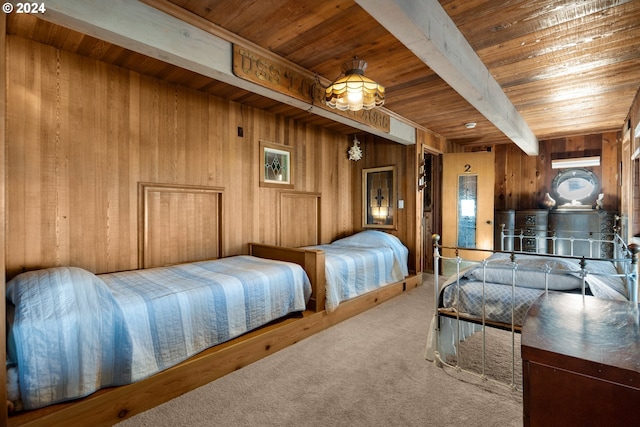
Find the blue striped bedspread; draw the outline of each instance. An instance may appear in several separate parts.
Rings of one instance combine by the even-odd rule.
[[[312,246],[307,248],[324,250],[325,254],[326,295],[325,308],[328,313],[335,310],[341,302],[345,301],[374,290],[383,286],[403,280],[408,274],[408,250],[396,236],[376,230],[366,230],[351,236],[337,240],[329,244]]]
[[[237,256],[215,260],[95,276],[80,268],[64,267],[28,272],[14,278],[7,286],[7,293],[12,311],[8,342],[9,358],[18,365],[21,396],[24,409],[32,409],[88,395],[101,388],[135,382],[177,364],[209,347],[229,340],[290,313],[305,310],[311,291],[311,285],[303,269],[299,265],[247,256]]]

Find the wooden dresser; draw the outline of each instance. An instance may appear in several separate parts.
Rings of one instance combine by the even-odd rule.
[[[615,214],[601,210],[564,210],[560,209],[550,211],[548,219],[549,226],[549,230],[555,234],[558,238],[566,238],[571,237],[587,239],[591,237],[596,240],[604,238],[611,239],[614,233],[614,227],[616,224]],[[599,258],[611,258],[614,256],[612,244],[591,244],[588,242],[575,242],[573,250],[574,255]],[[571,242],[567,240],[559,240],[555,241],[555,254],[568,255],[571,253]],[[553,252],[553,248],[549,248],[549,252]]]
[[[547,253],[547,241],[543,238],[547,236],[548,222],[548,210],[540,209],[535,209],[531,210],[512,210],[498,211],[494,212],[495,234],[494,238],[495,250],[515,251]],[[502,248],[500,244],[500,233],[502,223],[507,229],[511,229],[508,233],[513,234],[514,227],[517,233],[522,233],[522,237],[510,238],[505,238]],[[542,237],[542,239],[536,239],[536,237]]]
[[[616,214],[601,210],[589,209],[561,209],[548,211],[543,209],[533,209],[529,210],[503,210],[494,212],[495,233],[494,238],[494,250],[535,252],[542,253],[555,253],[561,255],[569,255],[573,246],[573,255],[600,258],[610,258],[614,257],[612,245],[603,243],[591,243],[584,241],[572,242],[563,239],[572,237],[584,239],[592,238],[597,241],[604,237],[608,239],[612,237],[616,223]],[[506,229],[515,229],[517,234],[522,232],[523,238],[506,237],[501,243],[501,227],[504,223]],[[559,238],[555,241],[540,239],[536,241],[535,237],[544,237],[555,236]]]
[[[638,405],[640,401],[640,331],[638,306],[631,303],[606,300],[593,297],[570,294],[552,293],[542,296],[529,310],[522,329],[521,348],[523,363],[523,386],[524,426],[628,426],[640,424]]]
[[[524,236],[523,239],[515,238],[514,245],[514,249],[526,252],[547,253],[547,240],[546,240],[548,225],[548,211],[543,209],[536,209],[534,210],[517,210],[515,213],[515,228],[521,230]],[[543,239],[536,239],[540,237]]]

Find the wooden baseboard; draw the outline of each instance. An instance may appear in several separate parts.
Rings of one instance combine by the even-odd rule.
[[[44,426],[49,427],[75,425],[109,426],[161,404],[276,352],[405,292],[422,284],[422,274],[420,273],[400,282],[389,285],[349,301],[343,302],[333,313],[306,311],[301,318],[288,318],[271,324],[237,338],[204,351],[180,364],[146,379],[132,384],[101,390],[83,399],[63,404],[59,404],[9,417],[7,426]]]
[[[417,275],[409,276],[402,281],[391,284],[370,292],[354,299],[342,302],[335,311],[326,314],[326,327],[332,326],[358,314],[364,311],[380,304],[406,291],[414,288],[422,284],[422,273]]]

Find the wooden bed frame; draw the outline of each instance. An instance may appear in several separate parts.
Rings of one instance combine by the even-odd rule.
[[[414,274],[403,280],[342,303],[334,312],[326,313],[324,309],[325,293],[325,259],[323,251],[259,244],[249,244],[248,253],[260,257],[297,263],[305,269],[312,286],[312,294],[308,308],[301,317],[290,316],[283,318],[229,341],[207,349],[179,364],[138,382],[131,384],[99,390],[87,397],[9,416],[7,426],[24,426],[111,425],[170,400],[278,351],[422,284],[422,273]],[[170,184],[140,183],[139,188],[139,268],[145,268],[182,262],[194,257],[194,248],[199,248],[195,256],[200,259],[220,258],[224,253],[223,243],[222,208],[224,189],[212,187],[188,186]],[[174,230],[172,238],[182,238],[188,241],[187,245],[170,245],[166,239],[167,230]],[[189,213],[183,224],[170,214],[173,206]],[[197,227],[198,232],[189,231],[189,227]]]
[[[422,284],[422,274],[414,274],[401,281],[384,287],[340,304],[339,308],[327,314],[322,307],[321,292],[324,274],[324,255],[323,251],[286,248],[268,245],[250,244],[250,253],[261,257],[298,263],[306,270],[312,283],[314,302],[301,318],[288,317],[272,323],[232,340],[210,348],[177,365],[143,380],[127,385],[100,390],[85,398],[18,414],[8,418],[8,426],[24,426],[111,425],[156,406],[250,364],[373,307]]]
[[[249,254],[257,257],[292,262],[301,265],[307,274],[312,284],[312,293],[307,309],[317,312],[324,311],[325,291],[325,287],[319,285],[325,283],[325,255],[323,251],[317,250],[310,250],[295,248],[289,248],[280,246],[249,243]]]

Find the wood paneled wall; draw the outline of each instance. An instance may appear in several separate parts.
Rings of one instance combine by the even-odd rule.
[[[629,226],[631,235],[640,235],[640,158],[636,155],[640,149],[640,136],[636,137],[635,133],[636,127],[640,126],[640,89],[636,94],[627,119],[627,126],[629,134],[627,153],[630,156],[622,161],[629,163],[626,169],[633,177],[624,183],[629,187],[632,196],[628,198],[627,212],[622,212],[630,219]]]
[[[540,141],[540,154],[536,156],[528,156],[515,146],[511,144],[494,146],[496,161],[495,210],[514,209],[536,209],[547,191],[551,193],[551,184],[558,171],[551,168],[551,160],[566,153],[571,153],[573,157],[596,152],[601,156],[601,166],[591,168],[600,180],[601,190],[605,195],[604,204],[605,209],[614,212],[619,212],[620,206],[620,184],[619,180],[620,166],[620,144],[618,132],[579,136]]]
[[[277,243],[279,189],[259,187],[259,139],[294,146],[294,191],[321,193],[321,244],[360,230],[360,169],[365,165],[397,164],[400,177],[408,170],[414,176],[415,148],[397,144],[366,142],[365,160],[357,163],[349,161],[346,154],[351,142],[345,136],[274,115],[15,36],[8,36],[7,57],[11,64],[7,72],[6,191],[6,249],[7,275],[11,277],[20,271],[57,265],[75,265],[98,273],[138,268],[138,182],[223,187],[224,213],[223,255],[247,253],[247,242]],[[414,232],[413,217],[401,216],[398,234],[405,242]],[[401,195],[407,203],[414,199],[407,182],[401,181]],[[238,137],[238,127],[243,129],[244,137]]]
[[[7,14],[3,14],[0,19],[0,117],[6,117],[7,104],[6,99],[7,77],[6,36]],[[0,313],[2,313],[0,323],[0,364],[5,363],[6,367],[6,327],[6,298],[0,298]],[[7,166],[5,159],[5,154],[6,150],[0,150],[0,186],[5,187]],[[4,191],[0,191],[0,224],[5,223],[6,213],[5,195]],[[6,140],[6,120],[0,120],[0,147],[4,147]],[[0,271],[5,271],[5,250],[6,246],[0,246]],[[8,389],[4,386],[0,386],[0,402],[7,400]],[[0,277],[0,287],[5,295],[6,285],[5,277]],[[5,242],[5,237],[6,227],[0,229],[0,241]],[[6,372],[0,375],[0,383],[6,383]],[[6,419],[6,411],[0,417],[0,424],[4,423]]]
[[[640,137],[635,137],[635,131],[636,127],[640,125],[640,88],[635,97],[629,112],[627,119],[627,127],[629,128],[631,135],[630,134],[631,148],[632,146],[631,152],[634,153],[640,146]]]
[[[359,161],[353,162],[353,182],[352,193],[360,195],[362,190],[362,169],[396,165],[397,168],[396,204],[398,200],[404,200],[404,209],[397,209],[396,230],[384,230],[395,235],[409,248],[409,269],[415,271],[420,268],[421,264],[420,260],[421,250],[416,232],[421,223],[417,214],[418,207],[416,203],[419,199],[417,191],[417,166],[418,160],[417,145],[405,146],[394,143],[372,135],[358,135],[363,153],[363,158]],[[357,200],[352,208],[352,226],[354,230],[361,230],[363,213],[361,201]]]

